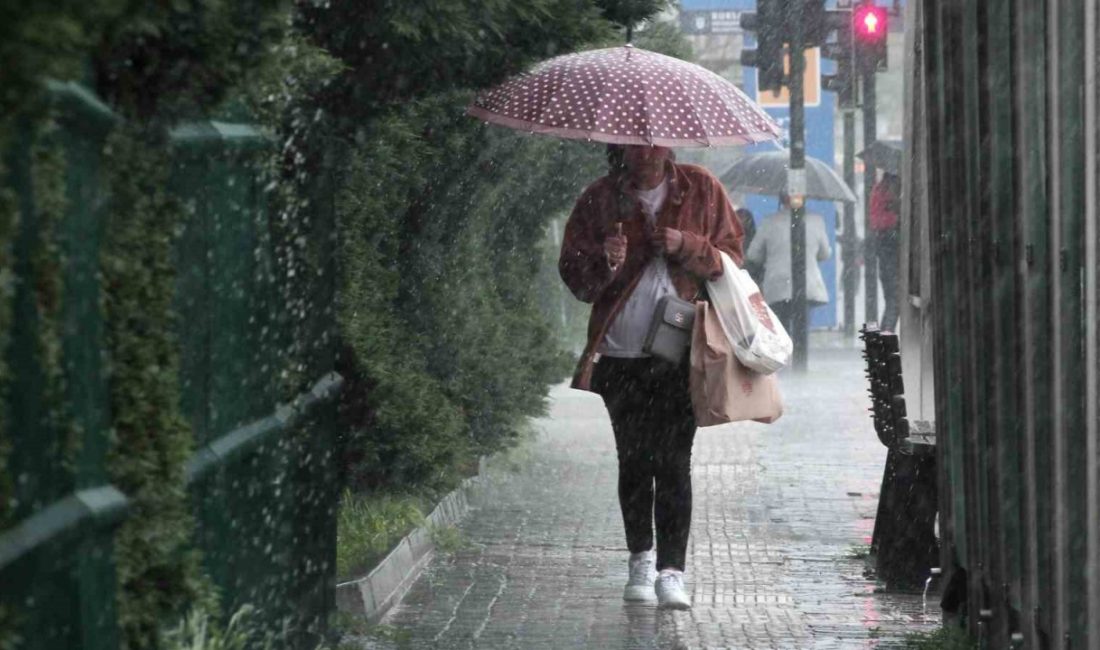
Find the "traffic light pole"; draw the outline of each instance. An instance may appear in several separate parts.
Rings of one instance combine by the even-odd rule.
[[[864,260],[865,322],[878,322],[878,309],[877,246],[870,226],[871,204],[871,195],[876,179],[876,170],[870,156],[865,160],[864,177],[864,239],[863,256]],[[869,148],[877,138],[877,130],[875,72],[866,70],[862,73],[863,135],[863,149]]]
[[[794,345],[792,366],[796,371],[804,372],[808,365],[808,314],[806,298],[805,211],[804,203],[806,187],[805,172],[804,72],[805,68],[804,41],[803,0],[790,0],[788,7],[788,26],[790,30],[789,50],[790,54],[789,88],[790,104],[790,163],[788,177],[788,192],[791,202],[791,278],[792,282],[791,309],[791,337]]]
[[[844,201],[843,210],[843,234],[842,261],[843,265],[842,282],[844,289],[843,323],[845,337],[855,337],[855,304],[859,281],[859,272],[856,253],[857,235],[855,223],[855,204]],[[843,178],[849,188],[855,187],[855,120],[854,109],[849,106],[843,108]]]

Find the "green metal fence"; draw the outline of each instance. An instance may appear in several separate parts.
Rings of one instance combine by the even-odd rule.
[[[930,250],[938,454],[941,471],[941,524],[950,608],[966,615],[971,630],[987,647],[1100,648],[1100,448],[1097,437],[1097,199],[1096,68],[1097,10],[1095,3],[1030,0],[925,0],[918,2],[912,78],[919,80],[909,106],[918,106],[914,165],[925,173],[916,202],[924,202]]]
[[[338,481],[335,398],[342,380],[332,369],[332,309],[316,309],[289,319],[284,308],[284,279],[276,270],[278,254],[261,161],[272,144],[249,125],[206,121],[180,124],[168,136],[174,164],[169,190],[183,201],[186,217],[179,234],[176,260],[182,409],[195,433],[195,451],[186,465],[187,487],[196,525],[194,544],[227,612],[249,603],[263,614],[265,626],[292,629],[287,647],[314,647],[334,604],[335,527]],[[110,443],[100,264],[105,188],[102,161],[105,138],[119,120],[80,85],[53,83],[49,93],[61,127],[57,136],[64,152],[67,208],[56,233],[65,296],[60,318],[63,401],[78,438],[74,460],[65,459],[65,432],[48,425],[47,376],[35,351],[39,324],[31,257],[45,234],[36,222],[30,140],[22,134],[4,155],[9,177],[0,181],[18,193],[21,221],[14,246],[16,284],[10,348],[5,352],[12,376],[8,405],[8,434],[15,442],[8,469],[16,489],[14,518],[0,534],[0,606],[14,624],[3,641],[19,648],[115,648],[119,645],[114,531],[132,511],[129,497],[109,482],[106,466]],[[320,251],[321,271],[302,281],[318,302],[333,298],[331,202],[318,195],[309,214],[310,224],[305,233]],[[289,395],[283,374],[287,352],[309,335],[306,388],[300,395]]]

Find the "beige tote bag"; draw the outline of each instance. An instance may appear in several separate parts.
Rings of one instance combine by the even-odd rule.
[[[696,310],[690,354],[690,391],[697,426],[703,427],[748,420],[771,424],[782,416],[783,408],[777,380],[774,375],[765,375],[751,371],[738,360],[714,309],[705,300],[696,303]]]

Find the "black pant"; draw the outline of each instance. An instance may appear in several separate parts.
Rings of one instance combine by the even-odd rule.
[[[884,311],[879,326],[881,330],[894,332],[899,315],[898,294],[898,279],[900,231],[895,227],[887,230],[874,231],[874,255],[878,271],[878,277],[882,285],[884,294]]]
[[[692,506],[692,492],[690,470],[691,453],[696,427],[690,401],[687,363],[677,366],[655,359],[622,359],[602,357],[595,368],[592,384],[593,390],[602,396],[611,418],[616,442],[619,468],[618,490],[628,548],[632,554],[652,549],[654,523],[656,528],[657,569],[684,569]]]

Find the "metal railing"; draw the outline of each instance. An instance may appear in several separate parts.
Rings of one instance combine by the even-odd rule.
[[[316,380],[310,389],[285,403],[279,361],[294,334],[282,324],[278,278],[270,271],[275,256],[258,154],[272,144],[249,124],[202,121],[179,125],[168,134],[174,164],[170,188],[187,206],[175,261],[178,279],[175,302],[180,316],[181,406],[195,434],[196,449],[185,465],[189,501],[196,526],[193,543],[228,612],[246,603],[256,607],[268,626],[290,628],[289,647],[313,647],[334,604],[335,518],[339,490],[334,400],[343,380],[332,369],[332,357],[310,361]],[[62,461],[59,433],[39,426],[45,408],[43,373],[32,354],[37,325],[26,261],[37,240],[29,141],[20,136],[3,156],[9,173],[1,182],[14,189],[22,209],[14,249],[17,288],[8,361],[12,377],[8,400],[8,434],[15,444],[8,468],[20,494],[12,522],[0,534],[0,603],[21,648],[117,648],[119,643],[114,536],[118,524],[132,515],[131,498],[108,481],[109,420],[99,273],[102,212],[107,197],[102,167],[104,139],[120,120],[88,90],[77,84],[50,82],[49,89],[65,157],[66,212],[56,227],[65,295],[60,340],[65,404],[78,432],[78,448],[72,461]],[[332,310],[316,310],[310,326],[292,331],[327,331]],[[313,287],[322,295],[331,295],[334,275],[328,265]],[[313,233],[331,232],[330,215],[317,211]]]

